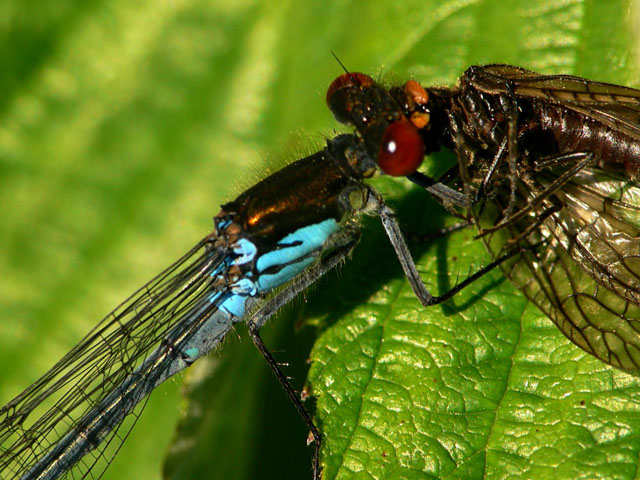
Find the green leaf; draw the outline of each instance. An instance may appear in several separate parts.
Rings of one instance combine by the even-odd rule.
[[[548,73],[570,73],[637,87],[634,16],[628,1],[607,2],[519,0],[504,1],[240,2],[166,0],[75,2],[59,0],[46,3],[0,2],[0,88],[0,234],[4,253],[0,261],[0,402],[7,401],[41,375],[128,294],[174,260],[210,230],[218,206],[284,163],[314,150],[338,127],[324,105],[324,88],[341,71],[329,53],[333,49],[350,69],[379,74],[390,82],[412,76],[428,84],[452,84],[470,63],[509,62]],[[316,330],[308,327],[297,333],[293,327],[313,323],[322,334],[313,349],[309,386],[317,398],[317,419],[326,437],[322,453],[326,478],[633,478],[639,466],[638,380],[588,357],[570,343],[496,271],[447,304],[426,310],[417,306],[376,219],[366,219],[363,239],[350,262],[323,280],[264,329],[265,339],[300,387]],[[191,403],[181,403],[175,380],[156,391],[104,478],[160,478],[163,467],[176,478],[310,478],[311,448],[305,448],[307,430],[249,341],[229,338],[219,353],[190,372]],[[442,292],[490,258],[470,231],[414,248],[415,257],[430,287]],[[377,183],[409,231],[434,230],[452,221],[423,193],[404,182]],[[164,467],[162,463],[179,412],[190,413]]]
[[[326,439],[324,444],[325,478],[528,478],[632,478],[638,463],[638,379],[604,365],[572,345],[536,308],[529,304],[496,272],[484,277],[443,306],[422,310],[398,271],[399,275],[326,330],[314,346],[309,380],[317,400],[317,417]],[[455,272],[463,276],[483,259],[489,261],[470,231],[432,245],[419,255],[427,284],[446,292]],[[354,280],[372,275],[379,262],[367,269],[367,259],[362,259],[362,272],[354,274]],[[420,211],[417,204],[408,211]]]

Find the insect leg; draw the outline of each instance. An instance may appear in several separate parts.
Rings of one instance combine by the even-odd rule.
[[[394,213],[384,202],[381,196],[374,190],[370,188],[370,201],[374,203],[376,212],[379,216],[391,243],[394,248],[404,272],[414,293],[420,302],[425,306],[430,306],[445,301],[460,290],[493,268],[506,259],[501,259],[486,267],[459,284],[455,287],[453,292],[448,292],[444,295],[438,297],[431,294],[426,287],[419,274]]]
[[[519,253],[518,249],[514,249],[492,262],[464,280],[447,292],[439,296],[433,296],[428,290],[420,277],[394,213],[384,202],[377,192],[370,189],[372,201],[376,202],[376,211],[380,217],[386,232],[394,248],[406,276],[413,291],[416,296],[424,306],[429,306],[444,302],[464,288],[496,267],[513,256]]]
[[[495,154],[493,159],[486,174],[483,179],[474,197],[474,204],[480,201],[486,191],[491,184],[497,171],[498,171],[498,167],[507,148],[507,139],[505,138],[500,145],[496,154]]]
[[[507,227],[520,220],[530,213],[544,201],[550,197],[567,183],[579,172],[593,161],[594,157],[593,152],[573,152],[566,154],[562,154],[545,160],[546,165],[552,165],[559,162],[562,163],[571,160],[583,159],[571,168],[556,178],[556,179],[530,199],[525,206],[511,215],[508,216],[492,227],[483,229],[478,238],[503,228]]]
[[[476,153],[479,148],[475,141],[466,134],[464,128],[464,120],[459,112],[451,111],[447,114],[449,127],[455,144],[455,152],[458,158],[458,168],[463,187],[467,205],[472,205],[475,196],[472,193],[472,187],[471,176],[468,168],[475,163]]]
[[[430,177],[419,172],[414,172],[414,173],[405,177],[412,182],[428,191],[431,195],[435,197],[440,204],[446,209],[455,215],[460,215],[456,212],[454,207],[466,208],[470,206],[466,196],[441,183],[437,182]]]
[[[419,274],[394,213],[386,204],[380,195],[373,189],[369,188],[370,193],[369,197],[369,201],[373,203],[375,211],[379,217],[399,260],[405,274],[413,291],[416,296],[424,306],[432,305],[434,298],[425,286]]]
[[[539,172],[561,166],[574,164],[577,160],[581,165],[586,157],[593,162],[594,156],[593,152],[573,152],[571,153],[548,156],[535,160],[534,167],[535,171]]]
[[[509,173],[510,195],[506,213],[508,219],[515,209],[516,204],[517,184],[517,173],[519,153],[517,137],[518,133],[518,120],[517,99],[513,91],[509,82],[505,83],[509,94],[501,96],[502,103],[505,105],[505,112],[507,117],[506,150]]]
[[[351,253],[359,238],[359,233],[355,231],[348,231],[344,239],[340,240],[341,245],[336,248],[329,254],[321,260],[319,264],[303,273],[256,311],[247,322],[248,330],[253,342],[269,366],[284,389],[289,398],[307,425],[313,438],[315,445],[313,464],[313,480],[320,480],[319,454],[321,443],[321,436],[310,415],[305,408],[294,388],[264,343],[259,334],[260,329],[270,317],[302,291],[340,263]]]
[[[514,248],[512,249],[490,263],[481,268],[474,273],[463,280],[446,292],[439,296],[433,297],[432,306],[447,301],[463,289],[469,285],[494,269],[507,260],[520,253],[521,253],[518,249]]]

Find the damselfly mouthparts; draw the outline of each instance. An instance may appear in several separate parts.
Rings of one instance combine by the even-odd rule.
[[[327,94],[327,102],[338,120],[354,125],[363,139],[368,153],[376,157],[382,170],[391,175],[405,175],[418,184],[428,186],[433,182],[416,172],[424,156],[443,147],[455,151],[459,165],[440,180],[463,194],[463,201],[433,193],[449,208],[462,207],[472,216],[493,258],[502,259],[511,252],[519,254],[501,265],[507,277],[556,324],[569,339],[587,352],[620,369],[636,371],[640,369],[640,187],[637,181],[640,171],[640,90],[563,75],[542,75],[517,67],[506,65],[471,66],[453,87],[424,88],[413,80],[400,87],[386,89],[364,74],[347,72],[334,81]]]

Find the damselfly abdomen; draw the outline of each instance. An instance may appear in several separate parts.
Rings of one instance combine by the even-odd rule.
[[[130,416],[135,417],[150,392],[168,378],[187,367],[218,344],[235,323],[246,320],[254,342],[281,380],[286,391],[308,424],[318,445],[321,437],[293,390],[260,339],[258,332],[269,317],[301,291],[347,257],[359,238],[357,214],[366,211],[378,214],[416,290],[424,290],[393,215],[377,193],[362,181],[375,173],[375,161],[366,152],[360,138],[353,135],[342,135],[328,141],[324,150],[293,163],[260,182],[223,207],[215,219],[215,230],[183,257],[133,295],[109,315],[82,341],[37,382],[0,409],[0,473],[3,479],[54,479],[66,476],[80,477],[99,476],[126,437],[131,424],[122,423]],[[314,464],[315,478],[319,478],[317,453]]]
[[[459,165],[440,180],[465,196],[461,202],[451,195],[437,196],[448,208],[462,207],[472,215],[481,235],[494,259],[504,259],[510,254],[518,254],[500,264],[506,275],[579,347],[612,365],[625,370],[640,370],[640,187],[637,182],[640,163],[640,91],[566,75],[542,75],[517,67],[506,65],[471,66],[453,87],[424,88],[412,80],[403,86],[386,89],[364,74],[346,73],[334,81],[327,94],[327,102],[338,119],[354,125],[363,138],[369,154],[377,157],[382,170],[392,175],[406,175],[415,182],[429,187],[431,180],[415,173],[424,155],[444,147],[455,151]]]

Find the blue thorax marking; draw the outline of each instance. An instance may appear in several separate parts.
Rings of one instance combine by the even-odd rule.
[[[231,220],[227,219],[226,219],[218,221],[220,222],[216,225],[218,232],[219,232],[225,229],[232,223]]]
[[[310,256],[304,258],[297,262],[288,265],[277,271],[277,273],[271,274],[263,274],[259,276],[256,282],[256,285],[260,291],[268,291],[281,285],[292,279],[296,276],[312,263],[315,259],[315,257]]]
[[[256,285],[260,291],[268,291],[285,283],[299,274],[315,260],[315,256],[307,256],[311,253],[323,247],[331,235],[339,230],[339,224],[333,219],[328,219],[319,223],[307,226],[299,229],[280,240],[277,245],[282,246],[259,257],[256,263],[256,267],[259,273]],[[279,265],[284,266],[275,273],[271,274],[261,273],[269,268]]]
[[[276,244],[280,247],[265,254],[259,257],[256,263],[257,271],[261,272],[273,266],[291,263],[315,250],[321,248],[332,234],[336,233],[339,229],[339,224],[333,219],[328,219],[319,223],[307,226],[299,229],[294,232],[287,235]]]
[[[237,318],[244,316],[246,299],[250,296],[255,296],[259,293],[266,293],[292,279],[314,262],[316,256],[310,254],[323,248],[330,236],[339,231],[339,224],[333,219],[328,219],[319,223],[301,228],[292,233],[287,235],[277,243],[278,248],[258,257],[256,264],[258,275],[255,281],[245,276],[230,285],[227,290],[213,293],[209,299],[210,303],[216,303],[219,310]],[[257,248],[249,239],[241,238],[233,246],[233,253],[239,256],[233,258],[229,256],[213,274],[219,275],[232,265],[242,265],[252,261],[257,253]],[[273,274],[261,273],[270,267],[283,266]]]

